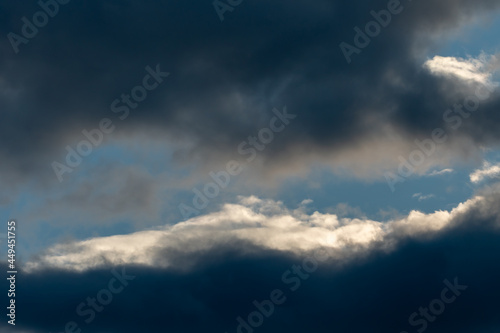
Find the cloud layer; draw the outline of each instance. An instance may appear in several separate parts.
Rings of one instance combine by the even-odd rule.
[[[403,215],[375,207],[387,216],[400,216],[384,222],[367,217],[346,198],[347,185],[331,190],[337,179],[324,188],[325,172],[309,182],[275,191],[294,191],[292,200],[307,198],[305,188],[310,185],[323,194],[325,212],[310,210],[311,200],[304,200],[296,209],[288,208],[270,188],[288,176],[294,180],[323,169],[364,180],[383,179],[387,171],[399,171],[402,159],[425,156],[410,174],[427,175],[429,183],[461,172],[455,161],[480,161],[484,153],[499,146],[500,96],[495,74],[499,67],[499,55],[481,53],[466,58],[436,53],[453,32],[500,10],[499,0],[402,1],[400,14],[392,16],[390,23],[374,36],[347,62],[339,44],[360,42],[358,34],[388,5],[388,0],[244,1],[221,22],[210,1],[169,1],[107,0],[92,2],[74,0],[59,6],[57,14],[15,53],[8,38],[0,39],[0,159],[1,205],[21,213],[19,249],[37,250],[37,255],[22,261],[16,292],[18,316],[15,331],[2,320],[1,332],[41,333],[66,331],[103,333],[128,332],[371,332],[490,333],[500,331],[499,303],[500,185],[492,183],[452,209],[425,213],[415,210]],[[245,161],[252,154],[257,156],[234,186],[265,195],[230,198],[238,189],[220,195],[199,216],[178,223],[178,203],[192,203],[192,190],[209,171],[220,170],[231,160]],[[83,131],[99,128],[107,117],[115,127],[66,181],[60,184],[52,168],[52,161],[65,162],[67,150],[88,139]],[[0,34],[25,34],[27,23],[40,8],[40,2],[4,2],[0,2]],[[423,320],[422,311],[443,295],[444,288],[458,296],[435,318]],[[275,117],[287,125],[264,147],[254,144]],[[264,315],[258,327],[243,326],[267,299],[277,299],[272,314]],[[469,176],[473,184],[498,176],[498,165],[486,164]],[[439,200],[442,194],[424,186],[406,192],[419,201]],[[429,149],[429,140],[438,127],[447,139]],[[68,235],[80,239],[57,243],[40,252],[39,248]],[[467,285],[460,296],[448,283]],[[296,115],[289,124],[276,111]],[[254,142],[252,150],[241,151],[241,142]],[[376,191],[359,195],[359,201],[379,195]],[[143,92],[145,98],[136,104],[129,98]],[[449,186],[445,191],[459,192],[459,186]],[[393,195],[394,205],[402,203]]]
[[[43,255],[28,263],[26,267],[31,270],[48,267],[81,271],[95,268],[104,265],[120,265],[125,264],[178,269],[192,269],[198,262],[190,260],[186,261],[177,258],[194,256],[222,246],[227,243],[244,244],[240,251],[245,252],[248,246],[298,255],[325,247],[337,258],[349,257],[353,252],[363,252],[382,244],[388,250],[407,237],[419,237],[437,232],[449,226],[459,214],[463,214],[484,198],[478,197],[461,204],[450,212],[440,211],[430,214],[413,211],[405,218],[386,222],[379,222],[366,219],[341,218],[333,214],[324,214],[317,212],[310,214],[304,212],[305,207],[290,211],[279,202],[251,197],[245,197],[237,204],[225,204],[220,211],[198,217],[156,230],[143,231],[127,235],[119,235],[92,239],[74,243],[57,245],[51,248]]]
[[[262,3],[245,3],[221,24],[210,3],[202,1],[186,4],[129,1],[125,3],[110,1],[88,4],[72,2],[60,8],[60,13],[15,55],[7,38],[2,40],[1,48],[4,61],[0,68],[0,104],[5,119],[2,123],[0,153],[10,161],[3,173],[12,177],[28,173],[46,181],[54,175],[49,163],[65,159],[65,145],[74,145],[84,138],[80,131],[97,127],[102,118],[111,118],[117,126],[116,136],[158,131],[163,140],[180,144],[175,160],[205,168],[233,157],[238,143],[267,125],[273,108],[286,106],[301,119],[261,153],[261,173],[306,171],[315,161],[326,163],[336,169],[343,168],[360,177],[380,177],[382,170],[397,167],[397,156],[414,150],[414,138],[428,137],[434,127],[443,125],[443,112],[474,92],[478,82],[484,83],[495,68],[485,55],[482,59],[463,59],[436,57],[426,62],[426,54],[440,37],[498,7],[498,2],[494,0],[422,1],[401,5],[406,9],[348,65],[338,46],[341,41],[352,42],[355,26],[363,26],[371,17],[368,13],[388,7],[386,1],[368,1],[351,4],[339,1],[323,0],[314,4],[306,1]],[[495,91],[458,132],[453,132],[443,150],[450,153],[433,155],[428,164],[444,164],[457,154],[465,156],[477,153],[475,146],[496,144],[498,140],[498,95]],[[162,70],[172,73],[159,87],[122,122],[111,110],[111,102],[142,82],[146,67],[159,63]],[[2,11],[20,19],[2,20],[0,31],[21,33],[23,15],[29,17],[40,8],[32,3],[2,4]]]
[[[192,332],[202,329],[207,332],[236,332],[239,317],[245,318],[256,309],[253,301],[261,302],[269,298],[272,290],[280,289],[286,299],[257,330],[264,332],[286,329],[293,333],[313,328],[318,332],[361,332],[414,331],[424,325],[409,322],[409,316],[439,297],[446,280],[468,286],[437,320],[427,323],[429,332],[489,332],[499,327],[495,303],[500,294],[495,286],[500,277],[496,257],[499,249],[500,223],[498,204],[498,194],[486,197],[477,196],[449,212],[444,211],[426,215],[413,211],[408,217],[383,224],[374,221],[341,219],[333,215],[317,213],[305,214],[304,207],[290,211],[279,203],[254,197],[242,198],[239,204],[224,206],[220,212],[197,218],[166,229],[97,239],[54,247],[42,260],[30,262],[32,272],[20,275],[18,299],[26,315],[19,323],[19,328],[33,333],[61,330],[67,322],[73,321],[83,329],[98,332],[134,332],[139,329],[157,332],[167,329],[173,332]],[[107,287],[110,280],[119,273],[132,277],[123,291],[113,296],[115,300],[100,311],[94,311],[95,318],[90,320],[89,306],[82,305],[80,312],[87,309],[87,314],[79,315],[75,308]],[[312,261],[317,249],[323,249],[321,259]]]

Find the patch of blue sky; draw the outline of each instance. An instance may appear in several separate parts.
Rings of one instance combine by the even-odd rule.
[[[322,212],[333,211],[340,204],[346,204],[352,207],[357,208],[369,218],[376,220],[383,220],[391,217],[387,212],[397,212],[404,216],[414,209],[427,213],[445,209],[448,210],[454,208],[458,203],[463,202],[470,198],[474,191],[468,185],[470,168],[462,168],[450,173],[434,176],[412,176],[395,186],[396,192],[392,192],[385,180],[368,182],[340,176],[326,170],[317,173],[314,180],[310,179],[306,180],[298,178],[290,179],[281,187],[277,197],[290,207],[297,207],[303,199],[313,199],[310,209]],[[420,192],[420,196],[414,196]]]

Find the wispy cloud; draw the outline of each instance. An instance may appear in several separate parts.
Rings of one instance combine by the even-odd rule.
[[[438,176],[443,175],[449,173],[453,173],[454,171],[453,169],[449,168],[446,169],[440,170],[441,171],[435,170],[428,174],[428,176]]]
[[[415,193],[412,197],[412,198],[416,198],[419,200],[417,201],[422,201],[430,199],[435,197],[435,195],[433,194],[424,195],[421,193]]]

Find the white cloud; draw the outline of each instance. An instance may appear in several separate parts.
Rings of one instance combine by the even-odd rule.
[[[436,75],[452,76],[467,81],[473,81],[488,85],[492,85],[491,78],[492,73],[498,69],[497,65],[498,61],[496,56],[489,56],[482,54],[477,59],[470,57],[468,59],[453,57],[447,57],[437,56],[425,62],[424,65],[430,72]]]
[[[411,197],[414,198],[418,198],[418,201],[422,201],[433,198],[436,196],[434,194],[424,195],[421,193],[416,193]]]
[[[471,173],[469,177],[470,177],[470,181],[473,183],[478,183],[482,181],[487,178],[496,178],[500,177],[500,164],[492,165],[488,162],[484,162],[483,167],[482,169],[478,169]]]
[[[440,170],[441,171],[435,170],[428,174],[428,176],[438,176],[443,175],[449,173],[453,173],[454,171],[453,169],[449,168],[446,169]]]
[[[193,218],[187,221],[153,230],[138,232],[130,234],[95,238],[68,244],[60,244],[51,248],[44,254],[26,264],[27,271],[49,267],[53,267],[81,271],[102,265],[137,264],[158,267],[171,267],[179,269],[187,269],[194,263],[182,262],[176,257],[180,254],[187,255],[207,252],[215,247],[227,244],[236,244],[244,251],[247,243],[260,248],[298,254],[324,247],[328,247],[341,258],[368,250],[373,246],[378,244],[390,249],[398,239],[409,236],[416,237],[434,233],[448,226],[457,214],[461,214],[483,197],[477,197],[466,202],[451,211],[440,211],[430,214],[413,211],[406,217],[386,222],[379,222],[367,219],[340,218],[336,215],[316,212],[310,215],[299,209],[289,210],[280,202],[265,200],[253,196],[243,198],[236,204],[225,204],[220,211]]]

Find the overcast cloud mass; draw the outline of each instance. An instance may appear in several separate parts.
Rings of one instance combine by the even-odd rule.
[[[253,1],[245,0],[163,1],[111,0],[89,1],[68,0],[0,1],[0,219],[0,265],[9,279],[14,249],[16,275],[2,284],[4,311],[0,331],[8,333],[221,332],[300,332],[499,333],[500,231],[500,43],[500,2],[493,0],[380,0]],[[15,300],[15,317],[7,308]]]

